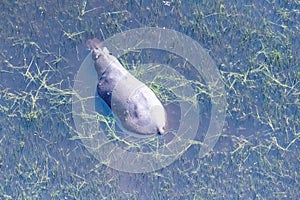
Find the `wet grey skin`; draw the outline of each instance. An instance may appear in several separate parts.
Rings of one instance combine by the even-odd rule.
[[[125,132],[127,131],[135,133],[142,136],[146,136],[165,133],[166,129],[166,112],[162,104],[151,89],[149,88],[143,83],[130,74],[121,64],[116,57],[111,54],[106,47],[102,47],[101,42],[97,39],[92,39],[87,41],[87,46],[91,51],[95,69],[98,75],[98,80],[97,91],[99,95],[112,110],[120,126]]]

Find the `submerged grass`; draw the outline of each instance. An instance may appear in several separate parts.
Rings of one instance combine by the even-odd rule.
[[[158,199],[296,199],[299,195],[299,184],[300,106],[300,78],[299,53],[300,5],[298,1],[262,1],[257,3],[226,1],[143,1],[108,1],[58,2],[54,5],[46,2],[1,2],[0,44],[0,117],[0,197],[4,199],[39,199],[44,198],[63,199],[143,199],[147,198]],[[115,171],[98,162],[80,142],[81,137],[73,126],[71,102],[73,80],[79,66],[87,54],[83,43],[87,38],[96,37],[105,39],[115,34],[132,28],[154,26],[170,28],[186,34],[201,44],[216,62],[228,94],[226,126],[213,152],[201,159],[197,156],[202,145],[201,140],[190,141],[193,145],[171,165],[158,171],[144,174],[131,174]],[[211,95],[202,81],[191,78],[196,97],[190,100],[208,103],[203,106],[203,116],[209,116],[209,101],[202,100]],[[159,93],[166,92],[162,99],[169,101],[168,96],[174,88],[164,88],[152,82],[152,88]],[[127,146],[140,148],[143,144],[125,141],[111,131],[113,140],[125,142]],[[99,115],[96,120],[109,124],[108,118]],[[154,150],[158,143],[146,141]],[[183,72],[187,74],[190,70],[187,65]],[[146,71],[137,71],[142,75]],[[79,101],[86,101],[78,96]],[[86,116],[87,120],[94,116]]]

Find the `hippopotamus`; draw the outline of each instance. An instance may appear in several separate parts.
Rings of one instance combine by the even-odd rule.
[[[98,77],[97,91],[99,95],[111,109],[119,124],[128,131],[140,135],[147,136],[157,134],[162,134],[166,132],[166,112],[164,107],[153,91],[143,83],[129,73],[122,65],[115,56],[112,55],[107,48],[102,46],[100,41],[95,38],[87,41],[87,47],[92,53],[92,58],[94,61],[94,67],[97,73]]]

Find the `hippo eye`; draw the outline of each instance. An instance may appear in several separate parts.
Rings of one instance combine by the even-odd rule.
[[[96,60],[101,56],[99,55],[95,55],[94,58],[94,60]]]

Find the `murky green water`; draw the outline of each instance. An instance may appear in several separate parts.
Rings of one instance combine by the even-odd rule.
[[[295,199],[299,198],[300,128],[299,100],[300,62],[300,5],[299,1],[216,1],[137,1],[121,0],[123,1],[41,2],[0,2],[0,145],[0,199]],[[75,76],[81,64],[89,53],[84,43],[87,39],[95,37],[104,40],[118,33],[140,27],[164,27],[186,34],[205,48],[216,64],[225,87],[227,98],[226,122],[220,137],[213,151],[204,157],[199,156],[206,125],[211,113],[210,108],[209,94],[205,94],[205,81],[194,86],[201,111],[200,126],[193,144],[172,164],[162,169],[150,173],[132,174],[118,171],[110,168],[96,159],[78,138],[72,115],[72,96]],[[195,80],[193,69],[188,67],[182,69],[180,65],[174,68],[191,80]],[[153,53],[152,61],[164,60],[166,64],[175,62],[166,55]],[[133,54],[129,58],[140,60]],[[147,59],[147,54],[143,54],[142,58]]]

